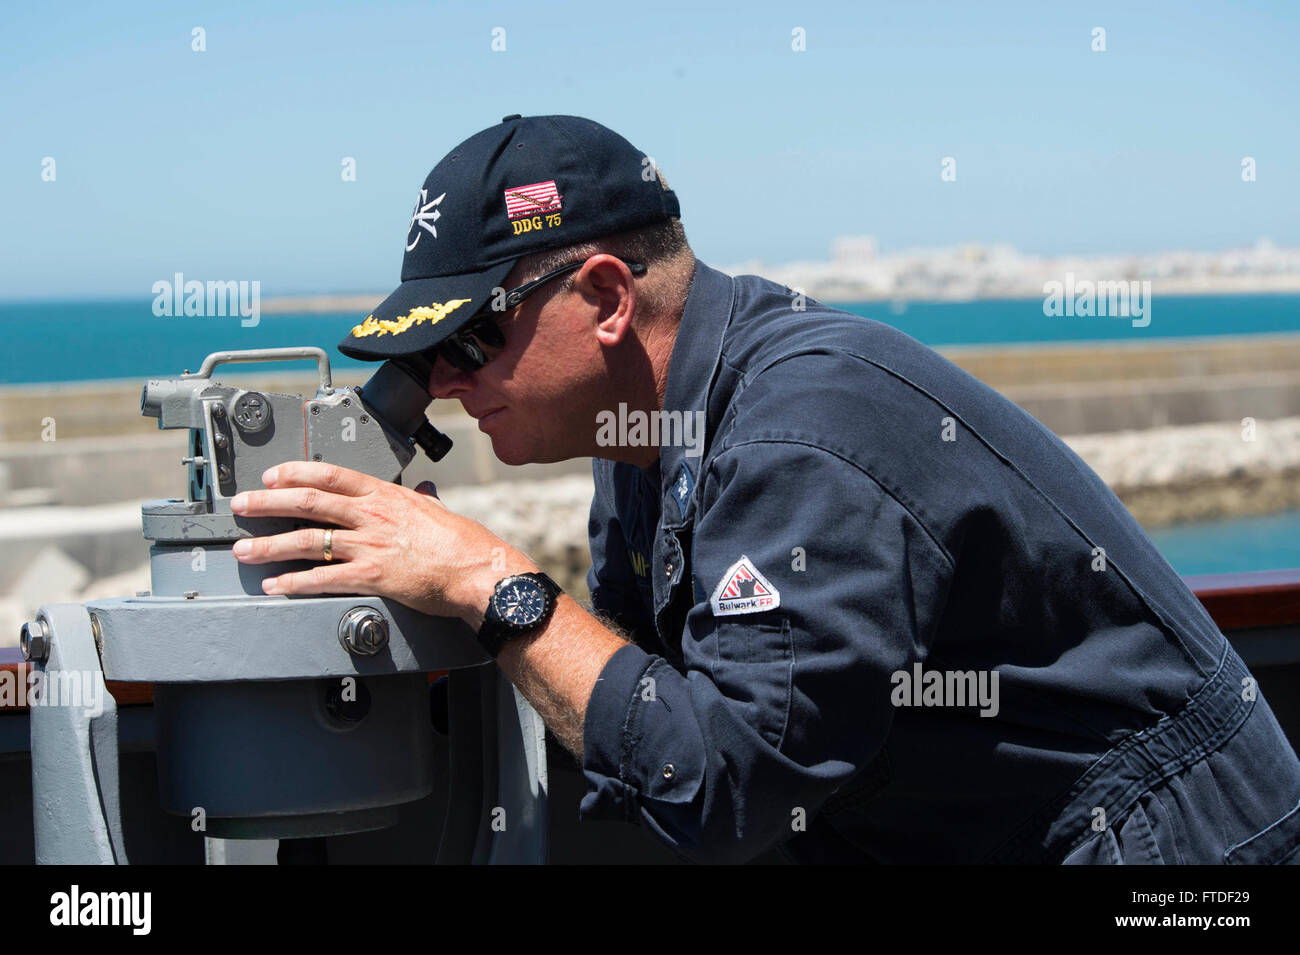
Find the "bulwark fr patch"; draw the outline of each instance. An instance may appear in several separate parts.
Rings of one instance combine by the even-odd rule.
[[[740,559],[728,569],[715,589],[710,602],[715,616],[736,615],[771,610],[780,606],[780,593],[759,571],[747,556],[742,555]]]

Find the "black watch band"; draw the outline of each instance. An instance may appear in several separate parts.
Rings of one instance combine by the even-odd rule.
[[[508,640],[533,632],[544,625],[554,611],[557,599],[563,590],[545,573],[527,573],[508,576],[498,581],[489,600],[483,623],[476,637],[480,645],[494,660]]]

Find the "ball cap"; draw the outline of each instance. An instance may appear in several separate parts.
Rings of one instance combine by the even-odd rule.
[[[435,166],[420,189],[404,241],[405,250],[400,285],[337,346],[344,355],[363,360],[382,360],[423,351],[440,343],[488,307],[519,257],[680,217],[679,203],[647,156],[615,132],[589,119],[564,115],[530,117],[514,115],[462,142]]]

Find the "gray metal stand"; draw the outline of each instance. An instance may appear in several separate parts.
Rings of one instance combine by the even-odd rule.
[[[159,804],[213,839],[280,839],[285,861],[323,861],[324,837],[391,827],[401,807],[430,795],[435,784],[427,673],[451,670],[452,777],[440,854],[447,862],[540,863],[546,859],[546,758],[542,720],[490,661],[461,621],[431,618],[384,598],[360,596],[269,597],[261,593],[262,578],[307,568],[308,562],[253,566],[241,564],[230,551],[235,540],[293,529],[284,519],[243,520],[230,512],[229,501],[240,488],[259,487],[263,468],[304,454],[394,481],[414,454],[414,430],[426,448],[446,449],[422,416],[429,396],[388,364],[359,392],[331,388],[328,361],[319,349],[276,349],[210,355],[198,374],[149,382],[142,397],[142,412],[158,418],[160,427],[189,429],[188,498],[148,502],[142,509],[144,536],[150,540],[152,591],[134,597],[44,606],[22,632],[25,652],[59,702],[31,709],[31,746],[37,862],[125,864],[118,768],[117,709],[105,681],[154,684]],[[232,389],[210,379],[219,363],[311,357],[320,367],[320,387],[312,399]]]

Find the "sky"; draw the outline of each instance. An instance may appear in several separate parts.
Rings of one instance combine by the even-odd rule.
[[[680,198],[687,233],[699,257],[712,264],[827,258],[835,236],[874,234],[883,251],[969,242],[1006,243],[1033,254],[1212,250],[1270,240],[1300,246],[1299,3],[735,3],[533,3],[3,3],[0,12],[0,300],[148,296],[153,283],[179,272],[203,280],[259,280],[263,295],[386,290],[396,286],[414,198],[428,171],[459,142],[510,114],[582,114],[615,129],[655,160]],[[1242,157],[1255,159],[1256,181],[1242,182]],[[941,179],[943,158],[955,158],[956,180]],[[355,159],[356,181],[341,177],[343,158]],[[1097,27],[1105,29],[1105,52],[1092,50]],[[492,50],[495,29],[504,29],[505,50]],[[192,49],[200,27],[206,50]]]

